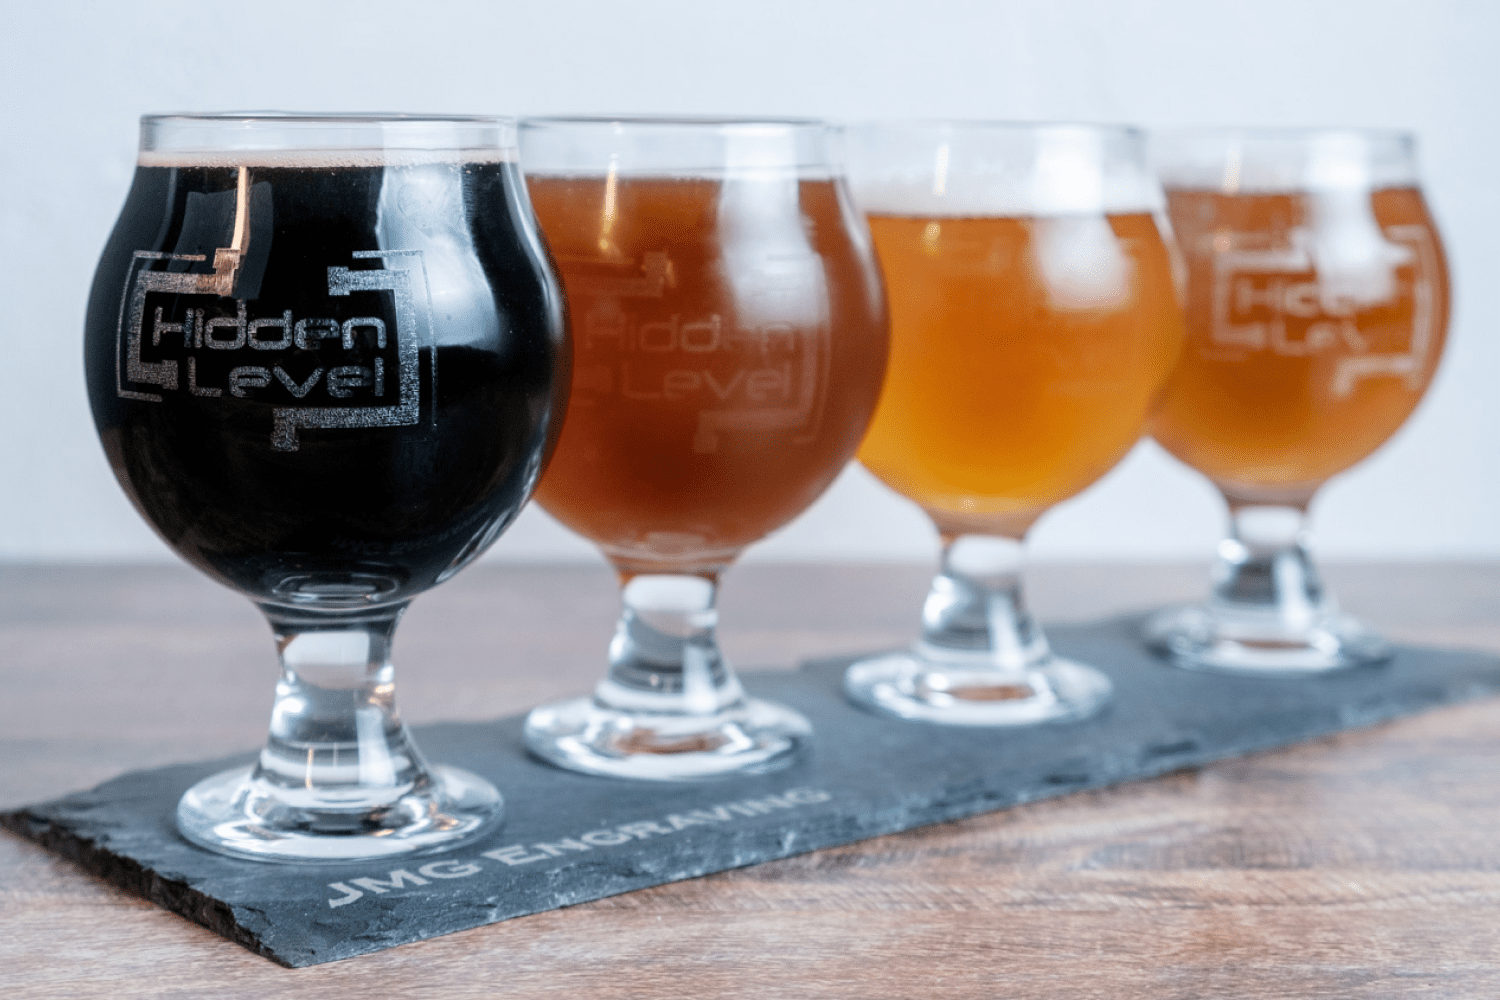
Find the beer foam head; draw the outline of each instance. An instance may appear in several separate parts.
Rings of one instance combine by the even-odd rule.
[[[1151,136],[1151,155],[1165,187],[1217,191],[1225,194],[1288,193],[1311,191],[1364,191],[1416,185],[1415,138],[1402,132],[1346,129],[1202,129],[1163,130]]]
[[[1148,212],[1161,209],[1163,202],[1160,190],[1146,165],[1141,135],[1130,129],[1083,125],[1032,125],[1017,123],[939,122],[904,125],[871,125],[852,128],[847,141],[847,160],[854,197],[865,213],[929,217],[1009,217]]]
[[[302,115],[274,113],[194,115],[150,115],[142,117],[139,163],[144,166],[261,166],[326,168],[410,165],[435,162],[496,162],[516,159],[514,123],[507,119],[484,117],[381,115]]]

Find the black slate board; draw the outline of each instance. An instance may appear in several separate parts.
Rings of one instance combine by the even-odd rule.
[[[562,772],[525,755],[519,718],[415,727],[416,737],[430,759],[467,768],[492,780],[507,798],[507,821],[488,841],[453,853],[399,861],[283,866],[222,858],[181,841],[172,826],[176,799],[195,781],[253,755],[127,774],[88,791],[0,816],[0,823],[119,885],[286,966],[300,967],[342,959],[493,922],[637,889],[1265,749],[1500,691],[1500,659],[1489,654],[1402,647],[1387,665],[1318,678],[1245,678],[1167,668],[1140,647],[1138,618],[1054,629],[1050,637],[1059,653],[1103,668],[1117,684],[1114,702],[1101,716],[1082,722],[1018,730],[951,728],[899,722],[855,709],[840,694],[844,660],[808,664],[798,672],[748,672],[742,677],[751,692],[796,706],[813,721],[818,740],[808,757],[776,774],[679,785],[633,783]]]

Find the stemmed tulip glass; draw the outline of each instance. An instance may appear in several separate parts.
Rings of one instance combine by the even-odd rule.
[[[522,159],[538,217],[561,272],[577,344],[570,408],[558,449],[536,493],[545,510],[598,545],[620,577],[624,607],[608,656],[608,670],[591,695],[536,708],[526,722],[526,742],[535,753],[565,768],[629,778],[676,780],[774,768],[789,761],[812,735],[806,719],[790,708],[747,696],[715,641],[717,579],[743,549],[799,514],[827,487],[855,451],[875,405],[885,365],[888,328],[881,285],[863,221],[852,208],[828,149],[832,130],[817,122],[647,119],[538,119],[521,125]]]
[[[1165,611],[1148,622],[1149,642],[1181,666],[1231,671],[1315,673],[1382,661],[1391,654],[1389,644],[1343,613],[1321,583],[1307,545],[1306,510],[1322,483],[1369,455],[1400,427],[1420,401],[1435,372],[1445,339],[1449,294],[1444,251],[1419,189],[1412,136],[1396,132],[1203,129],[1164,133],[1154,139],[1154,154],[1167,192],[1169,212],[1188,265],[1187,347],[1151,431],[1163,447],[1216,484],[1230,508],[1230,534],[1219,547],[1210,598],[1202,605]]]
[[[240,857],[286,861],[348,860],[444,850],[482,835],[501,820],[502,798],[488,782],[463,770],[427,765],[396,713],[390,649],[396,624],[412,597],[453,575],[492,542],[528,499],[561,419],[567,346],[560,292],[537,237],[515,156],[514,124],[501,119],[227,114],[145,117],[134,184],[99,265],[88,309],[85,353],[90,402],[104,450],[126,494],[163,539],[194,566],[254,600],[272,626],[282,665],[267,741],[256,764],[210,777],[186,792],[176,812],[180,833],[201,846]]]
[[[1181,344],[1181,319],[1156,182],[1146,166],[1142,135],[1126,128],[969,122],[874,124],[851,130],[848,162],[858,204],[867,215],[887,284],[892,320],[891,368],[860,459],[884,483],[921,506],[942,535],[942,561],[922,612],[922,637],[908,650],[857,661],[846,673],[846,690],[855,701],[902,718],[951,725],[1021,725],[1088,716],[1108,700],[1112,685],[1097,669],[1056,656],[1022,601],[1022,541],[1039,516],[1100,478],[1130,450],[1141,434]]]

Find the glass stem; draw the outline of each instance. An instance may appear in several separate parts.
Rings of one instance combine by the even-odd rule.
[[[275,787],[277,799],[304,808],[369,808],[378,801],[392,801],[431,781],[428,769],[399,718],[394,699],[394,669],[389,658],[393,633],[406,604],[351,615],[307,614],[284,608],[261,605],[275,635],[282,666],[268,739],[253,778]]]
[[[934,578],[923,609],[923,629],[918,651],[930,660],[961,659],[970,662],[984,657],[995,669],[1018,674],[1046,661],[1051,654],[1043,633],[1025,607],[1022,594],[1023,542],[1019,539],[995,536],[961,534],[944,536],[940,571]]]
[[[729,663],[723,657],[716,638],[718,575],[710,573],[701,575],[679,574],[643,574],[624,576],[622,613],[610,646],[608,674],[596,687],[595,700],[605,707],[625,711],[709,717],[744,701],[744,692]]]
[[[1211,605],[1221,613],[1264,616],[1273,614],[1288,632],[1301,633],[1329,611],[1327,597],[1307,546],[1306,505],[1278,505],[1251,503],[1230,499],[1230,533],[1218,546],[1218,561],[1214,573]]]

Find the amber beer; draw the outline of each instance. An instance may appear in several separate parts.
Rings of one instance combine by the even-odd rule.
[[[874,214],[868,217],[886,282],[892,317],[892,350],[887,382],[859,459],[881,480],[921,505],[945,533],[986,532],[1019,537],[1044,510],[1084,489],[1111,469],[1138,439],[1178,353],[1182,335],[1169,254],[1150,213],[1023,217],[914,217]]]
[[[1188,263],[1187,346],[1152,427],[1155,438],[1181,460],[1207,475],[1233,500],[1304,503],[1322,482],[1370,454],[1402,425],[1424,394],[1441,356],[1448,316],[1447,269],[1441,246],[1419,190],[1408,185],[1365,192],[1257,192],[1228,194],[1205,189],[1168,189],[1170,216]]]
[[[847,237],[846,207],[832,181],[781,177],[733,179],[541,175],[529,179],[534,208],[562,275],[576,341],[572,396],[559,445],[536,497],[560,521],[599,544],[617,565],[690,567],[719,564],[801,512],[826,488],[855,450],[878,393],[886,354],[884,311],[877,276]]]

